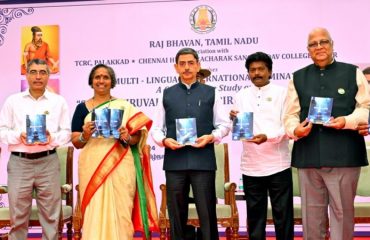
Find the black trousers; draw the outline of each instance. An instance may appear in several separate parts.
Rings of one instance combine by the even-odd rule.
[[[277,240],[292,240],[294,237],[293,201],[292,186],[292,174],[290,168],[280,172],[269,176],[259,177],[254,177],[243,175],[243,185],[246,198],[247,208],[247,219],[249,238],[251,240],[266,240],[266,225],[268,198],[270,195],[275,231]]]
[[[202,240],[202,237],[200,228],[198,226],[197,228],[191,225],[187,225],[186,227],[185,234],[185,240]],[[194,198],[189,198],[189,203],[195,203],[194,200]]]
[[[194,200],[199,218],[201,231],[203,240],[219,240],[216,213],[216,205],[215,180],[215,171],[183,170],[185,171],[166,171],[167,204],[171,228],[171,240],[185,240],[186,230],[188,215],[188,209],[190,185],[191,185],[193,190]]]

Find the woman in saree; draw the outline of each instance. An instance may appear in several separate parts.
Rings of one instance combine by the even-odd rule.
[[[80,202],[83,222],[82,229],[83,239],[94,240],[107,239],[112,240],[120,240],[133,239],[134,231],[142,231],[148,236],[149,231],[158,231],[157,213],[150,168],[150,157],[144,149],[147,137],[152,121],[127,101],[111,96],[110,90],[116,86],[116,77],[112,68],[103,64],[99,64],[92,69],[89,76],[89,84],[94,92],[93,97],[77,105],[72,122],[72,143],[76,148],[81,149],[78,163]],[[91,120],[95,112],[103,108],[123,110],[122,123],[118,130],[119,139],[105,137],[94,137],[97,131],[95,122]]]

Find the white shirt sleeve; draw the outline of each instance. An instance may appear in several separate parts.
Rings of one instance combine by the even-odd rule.
[[[218,91],[215,88],[215,101],[213,109],[213,124],[215,128],[212,132],[212,134],[214,137],[214,141],[216,144],[220,143],[223,137],[227,136],[229,132],[231,129],[232,123],[230,119],[229,120],[229,115],[226,111],[225,107],[222,103],[222,100],[220,96]]]
[[[357,94],[356,94],[355,98],[356,102],[356,106],[353,112],[345,117],[346,122],[344,128],[345,129],[350,129],[355,130],[357,127],[359,123],[368,121],[369,111],[370,99],[368,85],[366,78],[361,71],[357,68],[356,77],[356,81],[358,88]]]
[[[15,121],[14,122],[13,115],[14,107],[12,103],[15,101],[11,101],[10,97],[8,98],[7,98],[0,112],[0,141],[4,144],[8,145],[15,144],[20,144],[21,142],[20,136],[22,131],[14,130],[15,129],[13,125]]]
[[[50,146],[57,147],[57,146],[61,146],[66,144],[70,141],[71,137],[71,123],[68,105],[64,99],[62,99],[61,102],[61,109],[59,113],[59,119],[58,130],[54,132],[50,132],[51,137]]]
[[[151,133],[152,138],[157,145],[161,147],[164,147],[162,142],[163,140],[166,136],[165,115],[165,110],[163,104],[163,96],[159,98],[159,102],[158,107],[156,110],[152,128]]]

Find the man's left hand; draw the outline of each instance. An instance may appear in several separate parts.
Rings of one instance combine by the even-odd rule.
[[[335,118],[331,118],[329,122],[325,124],[324,125],[324,126],[333,128],[337,129],[341,129],[345,127],[346,122],[345,118],[342,116]]]
[[[211,134],[207,135],[204,135],[196,139],[196,143],[192,145],[193,147],[197,148],[201,148],[205,146],[207,144],[213,142],[214,138],[215,137]]]
[[[363,122],[359,123],[356,130],[358,130],[358,133],[364,136],[370,135],[369,134],[369,124],[366,122]]]
[[[254,138],[250,139],[246,140],[249,142],[252,142],[258,144],[258,145],[267,141],[267,136],[264,134],[259,134],[252,137]]]
[[[38,143],[38,145],[44,145],[42,146],[47,145],[50,143],[51,137],[50,133],[47,129],[46,132],[47,141],[43,143]]]

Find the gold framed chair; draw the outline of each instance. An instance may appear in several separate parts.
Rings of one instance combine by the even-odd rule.
[[[57,148],[57,153],[60,161],[61,183],[62,201],[62,205],[61,212],[59,220],[59,239],[62,239],[63,228],[66,223],[67,229],[67,239],[72,240],[73,234],[72,227],[73,205],[73,191],[71,191],[73,188],[73,154],[74,148],[70,146],[66,146]],[[8,227],[10,226],[9,211],[9,207],[0,208],[0,228]],[[41,226],[39,221],[38,214],[37,206],[33,204],[32,208],[32,212],[30,217],[29,226]],[[0,189],[0,194],[7,194],[7,186],[2,186]],[[3,234],[2,239],[7,239],[7,234]]]
[[[298,169],[294,167],[291,167],[292,171],[293,191],[293,201],[298,200],[298,203],[293,203],[293,205],[294,225],[302,225],[302,214],[301,197],[299,183]],[[270,204],[270,200],[268,203],[267,222],[268,225],[272,225],[274,224],[273,220],[271,202]],[[329,218],[327,221],[327,233],[325,239],[328,240],[330,235],[329,230]],[[290,152],[292,149],[293,145],[292,141],[291,143],[290,141],[289,146]]]
[[[226,228],[226,235],[227,239],[235,240],[239,238],[239,217],[235,198],[236,184],[230,182],[229,173],[229,166],[228,147],[227,143],[215,145],[215,151],[217,164],[216,179],[216,195],[219,200],[223,199],[223,203],[217,203],[216,207],[217,219],[219,225]],[[170,224],[168,216],[167,206],[166,185],[161,183],[160,187],[162,195],[159,217],[160,237],[161,240],[170,239]],[[194,203],[189,203],[188,220],[187,225],[192,225],[196,227],[200,226],[196,208]]]
[[[369,201],[363,202],[365,201],[355,201],[354,206],[355,211],[355,215],[354,220],[355,224],[366,224],[370,223],[370,205]],[[370,190],[369,186],[370,180],[370,166],[366,166],[361,168],[361,172],[358,183],[356,194],[356,196],[369,198],[370,196]],[[368,141],[367,143],[367,154],[369,160],[370,158],[370,147]]]
[[[299,181],[298,172],[297,168],[291,167],[292,171],[293,191],[293,198],[295,199],[299,199],[299,203],[294,203],[293,206],[294,221],[294,225],[302,225],[302,215],[301,208],[302,210],[300,199],[301,195],[300,194]],[[272,225],[274,224],[273,219],[272,213],[272,209],[270,201],[269,200],[268,205],[267,220],[267,224]]]

